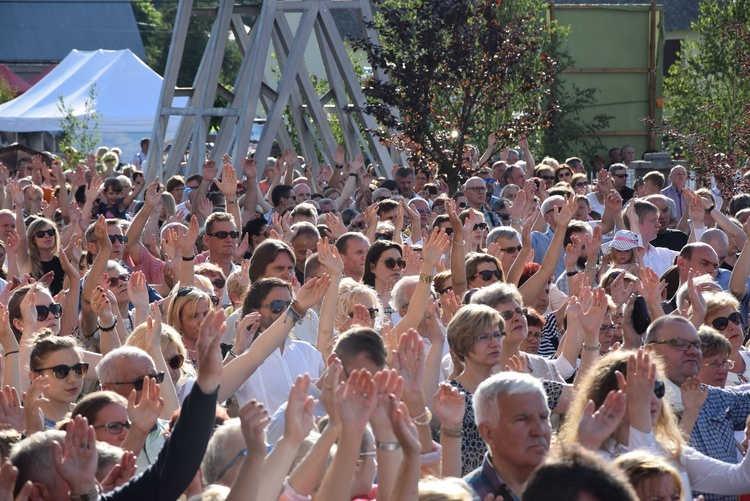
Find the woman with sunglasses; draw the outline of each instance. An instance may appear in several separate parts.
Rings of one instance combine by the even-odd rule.
[[[685,500],[692,500],[691,489],[723,495],[738,495],[750,491],[750,460],[747,455],[740,464],[725,463],[704,455],[685,443],[670,405],[664,403],[665,379],[661,362],[642,350],[636,352],[620,350],[600,358],[583,378],[560,431],[560,440],[570,443],[579,442],[610,460],[637,449],[648,449],[667,460],[679,473],[685,488]]]
[[[167,371],[179,397],[183,386],[180,382],[184,382],[184,378],[195,378],[197,375],[195,369],[190,363],[184,364],[188,357],[188,353],[180,335],[175,329],[166,323],[162,323],[161,328],[160,343],[161,353],[167,367]],[[136,328],[127,339],[125,345],[137,347],[151,354],[148,344],[147,332],[148,328],[145,322]]]
[[[742,324],[742,318],[738,300],[729,292],[703,292],[707,307],[704,324],[714,328],[728,340],[732,348],[729,358],[732,364],[726,382],[726,386],[734,386],[748,383],[750,375],[750,354],[743,345],[745,333]]]
[[[474,209],[468,209],[463,211],[458,215],[459,219],[464,225],[463,232],[466,237],[466,243],[465,247],[467,252],[481,252],[485,244],[488,231],[488,224],[486,223],[484,214]]]
[[[477,289],[491,285],[499,281],[503,280],[503,274],[501,270],[501,263],[496,257],[486,253],[480,252],[472,252],[466,256],[466,272],[468,287],[470,289]]]
[[[363,283],[375,289],[380,302],[384,307],[383,312],[390,321],[390,293],[393,286],[401,277],[407,263],[402,257],[402,249],[400,245],[392,241],[378,240],[372,244],[367,253],[364,266]]]
[[[355,307],[358,305],[366,309],[367,315],[369,319],[366,326],[374,329],[377,321],[381,318],[382,306],[375,291],[370,287],[356,282],[352,279],[347,277],[342,279],[338,288],[338,295],[337,308],[335,313],[334,328],[335,332],[342,333],[348,330],[355,322]]]
[[[569,184],[570,184],[573,174],[572,169],[566,164],[560,164],[555,170],[555,178],[557,183],[563,182]]]
[[[58,256],[60,239],[55,223],[45,218],[39,217],[30,223],[26,230],[26,238],[28,245],[28,254],[19,253],[18,258],[19,267],[21,272],[27,272],[37,280],[47,273],[52,272],[54,276],[50,286],[50,290],[54,296],[62,290],[65,276],[65,272]]]
[[[29,372],[30,380],[45,378],[43,396],[46,400],[39,405],[44,415],[44,423],[46,428],[52,428],[70,413],[72,404],[77,400],[83,387],[84,380],[90,364],[82,363],[81,357],[77,350],[75,341],[70,337],[63,337],[52,335],[50,331],[46,330],[35,339],[29,361]]]
[[[533,177],[541,179],[544,183],[547,190],[551,189],[554,185],[556,181],[555,173],[555,169],[545,164],[540,164],[535,167]]]

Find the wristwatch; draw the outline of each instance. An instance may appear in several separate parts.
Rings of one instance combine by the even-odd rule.
[[[98,487],[95,487],[89,491],[85,493],[79,494],[75,494],[69,493],[69,497],[70,501],[94,501],[98,500],[100,495]]]

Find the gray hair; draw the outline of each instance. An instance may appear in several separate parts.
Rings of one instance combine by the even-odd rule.
[[[323,198],[317,201],[319,207],[324,204],[327,203],[331,203],[334,205],[336,212],[338,209],[338,205],[336,201],[330,198]]]
[[[58,476],[50,473],[55,471],[54,460],[52,449],[55,442],[65,444],[65,432],[58,430],[46,430],[32,435],[15,444],[11,450],[10,459],[13,465],[19,469],[16,485],[19,489],[26,481],[42,484],[52,490],[56,490]]]
[[[665,315],[653,321],[649,326],[646,332],[645,339],[645,345],[658,340],[658,336],[661,331],[668,328],[670,323],[681,323],[689,327],[697,333],[697,330],[690,321],[683,317],[678,315]]]
[[[523,299],[518,289],[513,285],[502,282],[497,282],[489,286],[481,288],[474,293],[471,297],[470,304],[476,304],[485,305],[494,308],[497,304],[509,302],[515,300],[521,306],[523,306]]]
[[[542,204],[541,209],[542,216],[544,216],[550,209],[553,204],[557,202],[564,203],[565,199],[560,195],[554,195],[546,198]]]
[[[296,240],[298,237],[307,236],[313,237],[320,240],[320,234],[318,230],[315,226],[310,223],[303,221],[293,224],[291,228],[295,235],[292,237],[292,241]]]
[[[675,294],[676,304],[678,311],[681,307],[685,300],[689,300],[688,281],[679,286]],[[702,291],[704,285],[715,285],[717,293],[723,289],[716,283],[711,275],[705,274],[694,277],[693,284],[701,286]]]
[[[231,488],[223,485],[215,484],[206,487],[201,493],[193,495],[188,501],[225,501],[229,495]]]
[[[499,226],[492,229],[487,236],[486,240],[487,245],[494,243],[500,239],[500,238],[511,239],[514,237],[522,238],[519,232],[513,228],[509,226]]]
[[[419,276],[406,276],[398,280],[394,286],[391,293],[391,302],[394,310],[398,311],[409,305],[412,296],[407,296],[407,292],[406,289],[412,285],[418,284],[419,280]]]
[[[514,372],[503,372],[491,376],[479,385],[473,397],[473,404],[475,416],[475,421],[478,426],[483,423],[493,423],[498,421],[500,414],[498,399],[500,395],[509,396],[514,395],[539,394],[544,400],[546,406],[546,398],[541,380],[529,374]]]
[[[134,346],[125,345],[117,348],[111,351],[104,356],[96,367],[97,377],[102,384],[105,384],[117,381],[119,377],[115,367],[115,361],[119,359],[126,358],[148,360],[151,364],[155,366],[153,359],[147,352]]]
[[[230,443],[236,441],[237,439],[244,440],[241,431],[241,422],[239,418],[234,418],[226,421],[215,430],[208,444],[201,466],[201,472],[203,481],[205,485],[213,484],[219,481],[218,475],[226,465],[230,458],[227,458],[225,453]]]

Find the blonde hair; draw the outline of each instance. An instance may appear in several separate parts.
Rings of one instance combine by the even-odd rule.
[[[179,354],[183,356],[186,360],[189,358],[187,350],[178,331],[166,323],[162,323],[160,341],[160,345],[163,351],[171,344],[175,346]],[[148,352],[147,339],[147,323],[144,322],[136,327],[128,337],[125,343],[126,346],[133,346]],[[189,370],[192,364],[183,364],[182,368],[180,369],[181,373],[193,377],[197,376],[194,372]]]
[[[735,296],[731,293],[721,291],[723,292],[703,292],[703,296],[706,302],[707,307],[705,317],[707,318],[716,315],[717,311],[726,307],[732,308],[736,311],[739,311],[740,307],[739,303]]]
[[[463,362],[473,350],[475,341],[475,336],[482,333],[491,327],[498,326],[502,332],[505,328],[505,323],[499,312],[495,309],[485,305],[475,304],[469,304],[461,307],[451,320],[447,328],[447,338],[449,345],[451,351]]]
[[[641,499],[643,499],[642,493],[642,489],[647,487],[645,484],[662,476],[668,475],[677,489],[680,500],[683,496],[684,488],[681,477],[678,471],[663,458],[645,450],[640,449],[625,454],[615,459],[614,464],[624,472]]]
[[[191,317],[194,313],[199,299],[205,299],[210,307],[211,303],[210,296],[197,287],[182,287],[177,292],[170,302],[169,308],[167,314],[167,323],[179,333],[184,336],[180,315],[183,309],[193,307],[190,311]]]
[[[429,476],[425,478],[420,479],[418,487],[419,491],[419,501],[472,501],[473,497],[473,492],[470,486],[463,479],[452,477],[441,478]]]
[[[361,294],[370,296],[373,302],[374,307],[382,311],[381,305],[377,295],[371,287],[357,282],[348,277],[341,280],[338,291],[338,299],[337,308],[334,321],[334,327],[337,332],[343,332],[342,328],[348,318],[349,313],[354,309],[354,298]]]

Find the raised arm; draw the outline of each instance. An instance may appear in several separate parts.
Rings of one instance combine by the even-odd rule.
[[[224,164],[222,170],[221,182],[214,179],[214,182],[225,197],[227,211],[233,218],[237,228],[242,228],[242,222],[237,201],[237,175],[230,158],[228,155],[224,155]]]
[[[142,248],[141,239],[147,220],[160,201],[163,190],[159,188],[159,180],[157,176],[149,186],[146,191],[144,204],[131,222],[126,234],[127,242],[125,245],[133,262],[137,266],[142,263],[141,252]]]
[[[92,294],[98,284],[99,278],[106,270],[109,257],[112,245],[109,239],[106,229],[107,224],[104,216],[99,216],[94,227],[94,237],[99,244],[100,249],[96,256],[88,273],[84,279],[82,298],[82,332],[85,337],[90,337],[96,331],[96,316],[93,311],[91,305],[91,300]]]
[[[457,297],[461,298],[467,289],[467,283],[465,257],[465,240],[468,236],[464,234],[463,225],[457,215],[455,201],[451,200],[445,202],[446,214],[448,214],[453,232],[451,243],[451,278],[453,289]]]
[[[9,197],[14,202],[14,210],[16,217],[16,229],[19,238],[18,255],[18,265],[20,273],[25,273],[29,271],[30,261],[27,238],[26,234],[25,219],[23,213],[23,206],[24,196],[22,191],[19,187],[17,181],[9,179],[7,189]]]
[[[326,236],[317,245],[318,261],[326,270],[330,277],[330,285],[323,299],[320,311],[320,317],[316,347],[323,355],[324,361],[331,352],[331,342],[333,339],[335,314],[338,307],[338,292],[339,286],[344,269],[344,265],[337,248],[329,243]]]
[[[259,198],[258,193],[259,193],[257,179],[257,160],[253,158],[244,158],[242,162],[242,166],[246,184],[246,193],[242,207],[241,218],[243,222],[254,219]]]
[[[746,239],[736,263],[731,273],[729,289],[737,298],[742,299],[747,295],[747,282],[750,275],[750,239]],[[750,218],[743,226],[743,231],[746,235],[750,235]]]

